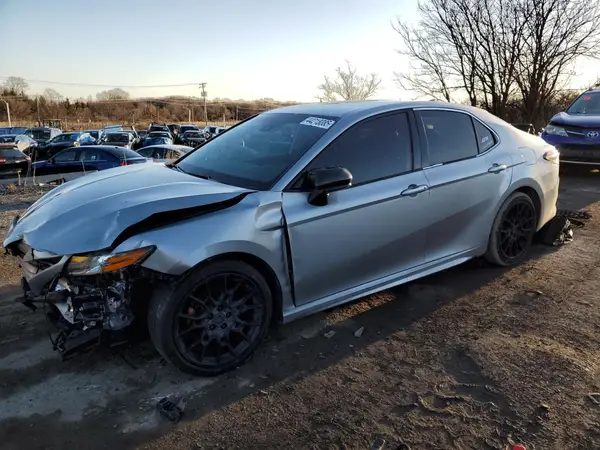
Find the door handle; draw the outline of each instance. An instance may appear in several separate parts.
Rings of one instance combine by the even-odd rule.
[[[494,163],[488,170],[489,173],[499,173],[507,169],[507,165],[505,164],[500,164]]]
[[[401,192],[402,197],[403,196],[415,196],[428,190],[428,186],[426,185],[418,185],[412,184],[408,186],[408,188]]]

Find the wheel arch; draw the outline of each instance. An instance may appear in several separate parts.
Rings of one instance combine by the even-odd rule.
[[[537,219],[537,225],[538,231],[541,226],[541,221],[544,215],[542,200],[542,187],[533,179],[527,178],[525,179],[520,179],[509,188],[505,193],[503,197],[497,206],[494,217],[497,215],[501,207],[512,194],[516,192],[522,192],[530,197],[536,209]]]

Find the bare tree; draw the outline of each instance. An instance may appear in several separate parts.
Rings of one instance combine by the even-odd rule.
[[[467,98],[470,104],[480,106],[501,117],[505,116],[507,107],[516,97],[522,99],[523,119],[535,123],[543,121],[544,106],[567,81],[578,59],[583,56],[594,57],[600,41],[600,4],[595,0],[429,0],[419,4],[420,21],[415,27],[399,20],[394,27],[400,36],[403,46],[400,53],[409,57],[410,66],[396,75],[400,86],[435,99],[454,100]]]
[[[553,100],[558,90],[567,84],[578,60],[582,57],[598,58],[598,48],[600,44],[600,3],[596,0],[522,0],[520,14],[527,16],[523,55],[519,62],[519,69],[515,78],[522,99],[524,119],[533,123],[539,123],[543,121],[542,115],[546,104]]]
[[[2,87],[5,93],[11,95],[24,95],[27,90],[29,86],[27,82],[23,78],[11,76],[12,77],[8,77]]]
[[[59,102],[63,100],[63,96],[57,91],[53,89],[49,88],[46,88],[43,93],[42,96],[46,101],[51,102]]]
[[[346,61],[346,68],[338,67],[336,70],[336,75],[333,79],[325,75],[324,83],[318,86],[318,90],[322,91],[318,94],[317,98],[323,101],[356,100],[364,100],[370,98],[375,95],[379,87],[381,80],[378,75],[374,73],[364,76],[358,74],[356,69],[352,66],[350,62]]]
[[[466,95],[470,104],[483,106],[495,114],[502,115],[514,89],[514,78],[522,48],[522,40],[524,33],[524,17],[514,13],[517,0],[431,0],[426,3],[420,3],[418,7],[421,19],[416,27],[399,20],[394,27],[399,34],[404,45],[399,52],[408,57],[411,64],[409,69],[395,75],[400,87],[434,98],[449,101]]]
[[[97,100],[103,101],[110,100],[125,100],[130,98],[130,94],[126,91],[120,88],[116,88],[112,89],[99,92],[96,96]]]

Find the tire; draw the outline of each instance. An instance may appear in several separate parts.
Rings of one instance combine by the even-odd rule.
[[[534,238],[537,227],[538,217],[538,213],[532,200],[527,194],[520,192],[513,192],[502,205],[493,223],[489,238],[487,251],[484,258],[489,262],[496,265],[505,267],[517,264],[521,262],[526,258]],[[515,239],[519,242],[512,248],[515,248],[515,254],[506,251],[506,245],[514,241],[513,236],[517,233],[514,228],[520,228],[522,236]],[[513,216],[522,217],[523,222],[521,227],[507,225],[510,220]]]
[[[169,362],[184,372],[202,376],[214,376],[231,370],[241,365],[250,357],[267,334],[271,320],[273,308],[272,294],[263,276],[253,267],[243,261],[223,260],[201,266],[193,270],[172,286],[164,286],[155,292],[150,302],[148,313],[148,324],[151,340],[161,355]]]

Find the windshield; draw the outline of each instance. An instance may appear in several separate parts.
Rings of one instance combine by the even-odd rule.
[[[103,141],[106,142],[111,142],[128,143],[129,141],[129,136],[128,134],[120,133],[110,133],[104,136]]]
[[[181,126],[180,129],[180,133],[185,133],[186,131],[193,130],[197,130],[199,129],[195,126]]]
[[[77,134],[61,134],[57,136],[52,140],[53,143],[60,142],[73,142],[77,139],[79,135]]]
[[[586,114],[595,115],[600,114],[600,92],[593,92],[589,93],[584,93],[574,101],[568,109],[566,113],[573,114],[580,114],[584,115]]]
[[[51,132],[46,130],[30,130],[28,134],[34,139],[47,140],[51,138]]]
[[[302,156],[333,124],[338,119],[334,117],[314,117],[304,114],[280,113],[264,113],[241,124],[208,142],[177,164],[181,170],[197,176],[207,176],[225,184],[235,185],[252,189],[265,190],[270,188],[284,172]]]
[[[13,143],[15,140],[16,136],[10,136],[4,135],[6,136],[0,136],[0,143],[4,144],[7,143]]]

